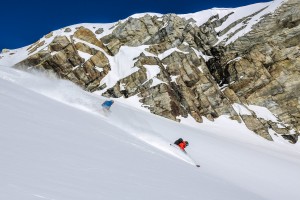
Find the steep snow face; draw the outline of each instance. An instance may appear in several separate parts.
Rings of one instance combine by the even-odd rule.
[[[104,114],[99,107],[105,99],[94,94],[86,93],[72,83],[39,74],[37,76],[9,68],[0,67],[0,122],[0,156],[1,160],[0,171],[0,199],[18,200],[23,199],[79,199],[186,199],[272,199],[299,199],[299,194],[297,188],[300,183],[300,148],[299,144],[277,143],[268,142],[253,134],[244,126],[222,116],[213,123],[205,120],[203,124],[198,124],[190,118],[183,120],[183,125],[151,114],[135,107],[135,100],[123,104],[121,99],[117,100],[110,113]],[[168,144],[180,137],[187,139],[191,145],[187,148],[188,156]],[[194,163],[201,164],[200,168],[195,168]],[[258,113],[259,109],[250,107]]]

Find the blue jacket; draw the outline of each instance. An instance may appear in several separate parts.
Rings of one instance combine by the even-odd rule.
[[[104,107],[110,107],[114,102],[111,100],[107,100],[109,101],[105,101],[102,105]]]

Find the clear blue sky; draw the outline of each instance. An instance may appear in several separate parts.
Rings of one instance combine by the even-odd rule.
[[[97,23],[114,22],[127,17],[132,14],[145,12],[168,13],[173,13],[182,14],[195,12],[215,7],[225,7],[225,8],[242,6],[259,2],[267,2],[272,0],[91,0],[81,1],[75,0],[71,1],[63,0],[2,0],[0,6],[0,49],[5,48],[13,49],[25,46],[34,42],[46,34],[54,30],[70,25],[80,23]]]

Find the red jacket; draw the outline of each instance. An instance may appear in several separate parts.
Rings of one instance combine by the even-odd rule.
[[[180,143],[179,144],[178,146],[183,150],[184,150],[186,146],[186,142],[184,141]]]

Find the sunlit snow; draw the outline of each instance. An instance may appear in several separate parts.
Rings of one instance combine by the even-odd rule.
[[[298,199],[300,152],[299,145],[288,144],[278,137],[278,142],[269,142],[254,134],[244,126],[223,116],[212,122],[205,119],[203,124],[196,123],[191,117],[182,119],[182,124],[152,114],[141,108],[138,100],[116,99],[116,103],[112,106],[111,113],[104,113],[101,109],[101,104],[105,99],[95,94],[86,93],[72,83],[37,73],[31,74],[9,68],[0,67],[0,122],[0,156],[1,160],[0,171],[0,199],[18,200],[22,199],[86,199],[184,199],[194,200],[203,199],[268,199],[272,200],[291,199]],[[188,155],[169,145],[180,137],[189,141],[191,145],[187,149]],[[200,164],[201,168],[196,168],[194,164]]]

